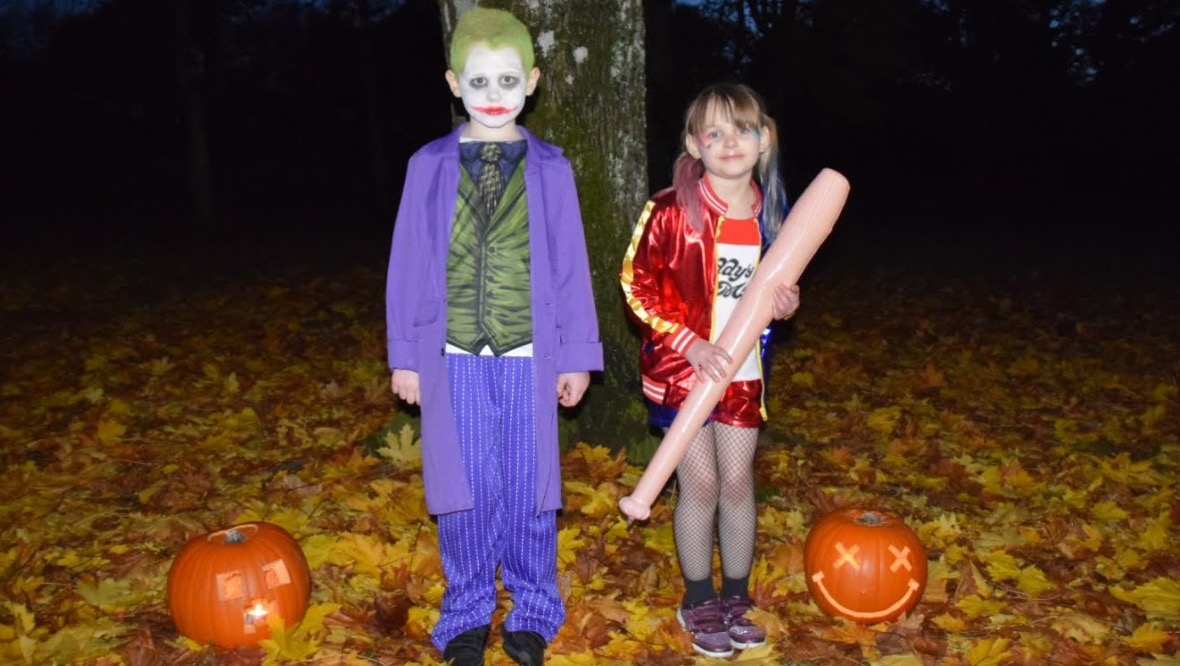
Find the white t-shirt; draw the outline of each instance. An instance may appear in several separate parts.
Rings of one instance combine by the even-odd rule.
[[[709,341],[715,343],[732,315],[751,280],[759,261],[761,241],[757,219],[738,220],[723,218],[720,222],[716,244],[718,277],[713,307],[713,322]],[[733,381],[747,381],[761,379],[761,373],[757,344],[746,358],[736,360],[740,364]]]

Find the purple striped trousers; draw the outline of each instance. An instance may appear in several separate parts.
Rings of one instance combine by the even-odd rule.
[[[503,625],[507,631],[535,631],[551,643],[565,619],[565,608],[557,588],[557,531],[555,510],[538,513],[533,360],[527,357],[500,357],[453,354],[447,357],[451,396],[468,483],[474,499],[474,509],[438,515],[439,544],[447,584],[439,620],[432,633],[432,641],[441,651],[452,638],[467,630],[491,623],[497,600],[496,576],[499,569],[504,588],[512,595],[512,609]]]

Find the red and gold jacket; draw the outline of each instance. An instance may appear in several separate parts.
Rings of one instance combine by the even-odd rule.
[[[656,404],[678,407],[696,382],[696,373],[684,355],[698,339],[710,340],[713,327],[714,301],[717,285],[716,236],[725,219],[726,204],[714,192],[703,177],[699,183],[704,212],[703,230],[698,232],[689,223],[687,211],[677,205],[675,192],[670,188],[657,193],[646,205],[637,223],[620,272],[620,278],[628,309],[640,325],[642,340],[640,363],[644,396]],[[726,391],[761,392],[761,381],[734,382]],[[754,211],[756,216],[761,205],[761,193],[754,184],[759,199]],[[755,427],[761,424],[734,424]]]

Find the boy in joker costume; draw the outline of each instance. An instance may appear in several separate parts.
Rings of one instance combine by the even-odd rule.
[[[557,586],[557,511],[561,506],[557,407],[577,405],[590,382],[589,373],[603,366],[580,211],[571,165],[558,149],[517,126],[516,119],[540,77],[528,29],[507,11],[475,8],[462,15],[453,35],[446,79],[454,95],[461,98],[471,121],[421,148],[410,160],[394,231],[387,283],[386,306],[391,388],[404,402],[421,405],[424,480],[428,510],[437,517],[440,549],[448,585],[432,640],[454,666],[482,666],[497,598],[497,570],[514,603],[502,626],[505,651],[519,664],[539,664],[566,617]]]

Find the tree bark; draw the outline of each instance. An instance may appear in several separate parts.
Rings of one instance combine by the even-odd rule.
[[[617,276],[634,224],[648,195],[645,102],[645,37],[643,0],[485,0],[480,6],[510,10],[530,28],[542,78],[521,122],[531,131],[562,148],[573,165],[578,186],[590,260],[601,335],[605,350],[605,369],[601,384],[592,388],[573,429],[584,439],[607,445],[627,445],[649,439],[640,397],[637,357],[638,340],[627,317]],[[477,4],[474,0],[439,0],[445,46],[459,15]]]

